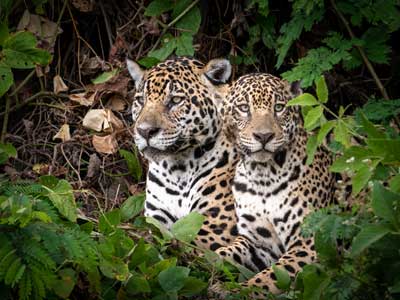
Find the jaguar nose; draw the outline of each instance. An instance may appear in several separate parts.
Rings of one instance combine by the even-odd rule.
[[[275,135],[273,132],[269,132],[265,133],[253,133],[254,138],[262,144],[265,145],[273,139]]]
[[[144,125],[138,126],[136,129],[139,134],[140,135],[147,140],[148,140],[156,135],[161,129],[162,128],[149,126],[145,124]]]

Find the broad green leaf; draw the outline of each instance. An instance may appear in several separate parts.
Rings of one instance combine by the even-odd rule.
[[[9,34],[9,30],[6,21],[0,21],[0,46],[2,46],[5,40],[8,38]]]
[[[136,180],[138,181],[141,179],[142,175],[142,168],[139,160],[137,154],[136,149],[134,149],[134,152],[132,152],[122,149],[119,150],[120,155],[124,158],[127,164],[129,172],[133,175]]]
[[[126,221],[133,218],[139,214],[143,209],[144,207],[145,198],[145,194],[139,194],[139,195],[127,197],[129,198],[124,202],[120,208],[121,215],[122,221]]]
[[[317,141],[317,137],[314,135],[309,137],[307,141],[306,147],[307,161],[306,160],[307,165],[309,165],[313,162],[315,153],[317,149],[318,145]]]
[[[51,189],[54,189],[57,185],[59,181],[59,179],[52,175],[44,175],[39,178],[39,183]]]
[[[197,278],[190,276],[186,278],[184,287],[180,290],[179,294],[186,297],[192,297],[199,294],[201,292],[207,287],[207,283]]]
[[[189,268],[179,266],[175,266],[167,269],[161,272],[158,276],[158,280],[160,284],[164,291],[169,292],[176,292],[183,288],[185,284],[185,281],[188,277],[190,270]]]
[[[303,93],[297,97],[287,102],[286,106],[296,106],[294,105],[303,106],[313,106],[318,105],[320,104],[314,96],[308,93]]]
[[[350,136],[347,129],[345,124],[343,120],[338,120],[337,126],[335,127],[334,131],[334,135],[335,141],[339,142],[340,143],[346,147],[349,147],[350,145]]]
[[[68,181],[64,180],[59,180],[56,186],[52,189],[45,186],[44,187],[47,191],[47,195],[50,200],[60,213],[62,215],[72,222],[76,222],[77,216],[77,209],[74,196],[73,194],[73,190],[71,186]]]
[[[13,74],[10,67],[1,62],[0,63],[0,97],[2,97],[9,89],[12,85],[14,81],[13,78]]]
[[[316,125],[318,121],[319,121],[323,114],[323,110],[322,106],[317,106],[313,108],[307,113],[307,114],[304,121],[304,126],[306,130],[312,129],[311,128],[315,125]]]
[[[176,43],[177,47],[175,53],[179,56],[193,56],[194,54],[193,41],[193,36],[187,33],[183,33],[176,39]]]
[[[391,179],[389,183],[391,190],[396,193],[400,193],[400,174],[398,174],[392,178]]]
[[[157,64],[160,61],[157,58],[153,57],[145,57],[137,61],[137,63],[146,68],[149,68]]]
[[[276,283],[279,289],[286,291],[289,290],[291,282],[290,276],[289,275],[287,271],[281,267],[274,264],[272,267],[273,270],[275,275],[276,275],[277,281]]]
[[[352,191],[352,195],[357,195],[366,185],[370,179],[372,175],[373,174],[368,165],[363,165],[352,178],[352,184],[353,188]]]
[[[317,140],[317,144],[320,145],[323,141],[325,138],[334,127],[336,125],[336,121],[334,120],[332,120],[325,123],[321,126],[319,132],[318,130]]]
[[[369,147],[374,153],[376,156],[380,156],[383,157],[383,162],[386,163],[398,163],[400,160],[400,140],[396,139],[375,139],[369,138],[366,142]]]
[[[113,258],[109,260],[107,259],[101,259],[99,263],[99,266],[102,273],[107,277],[112,279],[116,279],[120,281],[126,281],[129,276],[129,270],[128,266],[124,261],[124,260],[118,257],[111,257]]]
[[[176,48],[176,39],[171,36],[172,37],[164,37],[163,40],[163,45],[159,49],[151,51],[148,55],[148,57],[150,57],[158,59],[159,61],[163,61],[169,57],[173,52]]]
[[[174,19],[178,17],[193,1],[191,0],[177,0],[175,3],[171,16],[172,19]]]
[[[151,217],[146,217],[146,222],[149,224],[153,225],[158,229],[159,229],[164,239],[167,240],[167,241],[172,239],[173,237],[172,233],[162,224],[157,220]]]
[[[126,289],[129,294],[134,295],[142,293],[147,293],[151,292],[151,288],[145,276],[135,272],[131,277],[126,284]]]
[[[400,195],[393,192],[385,188],[378,182],[374,182],[374,185],[372,195],[372,207],[375,214],[380,217],[388,221],[392,224],[396,226],[399,224],[400,218]]]
[[[303,299],[308,300],[315,300],[324,299],[320,296],[322,296],[326,288],[330,284],[330,280],[326,273],[319,269],[314,265],[309,265],[304,267],[302,274],[302,276],[304,287]]]
[[[316,85],[316,91],[318,99],[321,103],[326,103],[328,100],[328,90],[325,79],[323,75],[321,75],[320,78],[315,81]]]
[[[353,257],[356,256],[376,242],[385,236],[390,232],[390,229],[380,224],[371,224],[364,226],[361,230],[353,240],[352,245],[351,254]]]
[[[56,294],[61,298],[65,299],[69,298],[70,295],[72,291],[75,286],[77,278],[75,270],[74,270],[70,268],[66,268],[59,271],[58,274],[61,278],[56,280],[55,281],[52,286],[53,289]]]
[[[49,52],[42,49],[36,48],[36,39],[32,33],[23,31],[24,32],[18,32],[14,34],[9,36],[5,41],[3,47],[3,63],[13,68],[22,69],[27,69],[35,67],[36,64],[47,65],[51,60],[51,56]]]
[[[114,210],[107,212],[100,216],[99,221],[99,231],[103,233],[109,233],[115,231],[117,225],[119,225],[121,221],[121,213],[119,209],[114,209]]]
[[[119,70],[117,69],[113,69],[112,71],[104,72],[98,76],[96,78],[91,80],[94,85],[99,84],[107,82],[109,80],[117,74]]]
[[[197,234],[201,228],[205,217],[197,212],[192,212],[184,217],[180,219],[175,223],[171,226],[171,232],[176,239],[186,242],[191,242],[196,238]]]
[[[201,21],[201,14],[200,9],[196,6],[194,6],[190,11],[185,14],[176,24],[175,27],[181,30],[190,34],[191,35],[193,35],[197,33],[199,29]]]
[[[159,16],[163,13],[167,11],[172,9],[174,6],[172,2],[168,0],[152,0],[146,8],[144,14],[146,16]]]
[[[362,147],[357,146],[353,146],[345,150],[345,151],[342,157],[340,157],[334,162],[330,168],[331,172],[340,172],[352,170],[352,171],[356,171],[363,167],[370,159],[373,154],[370,149]]]
[[[361,121],[361,125],[362,125],[364,130],[368,135],[369,138],[383,139],[386,137],[384,133],[377,129],[373,123],[368,120],[364,114],[364,113],[361,112],[360,115]]]

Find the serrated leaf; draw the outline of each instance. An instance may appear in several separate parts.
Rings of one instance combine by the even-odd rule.
[[[192,212],[184,217],[180,219],[175,223],[171,226],[171,232],[174,236],[177,239],[188,243],[192,241],[196,238],[197,234],[201,228],[205,217],[197,212]]]
[[[328,90],[324,76],[323,75],[315,82],[316,84],[316,91],[318,99],[321,103],[326,103],[328,100]]]
[[[67,180],[59,180],[56,186],[52,189],[43,185],[47,192],[47,196],[60,213],[62,215],[72,222],[76,222],[77,216],[77,209],[74,196],[72,187]]]
[[[346,127],[343,120],[338,120],[337,126],[335,127],[334,131],[334,135],[335,141],[339,142],[340,143],[346,147],[349,147],[350,145],[350,136]]]
[[[144,14],[146,16],[159,16],[163,13],[167,11],[172,9],[174,6],[172,2],[168,0],[152,0],[146,8]]]
[[[186,278],[184,287],[181,289],[179,294],[186,297],[192,297],[199,294],[201,292],[207,287],[207,283],[197,278],[189,276],[190,277]]]
[[[373,210],[376,215],[388,221],[392,224],[396,226],[399,224],[400,212],[400,195],[393,192],[385,188],[378,182],[374,182],[374,185],[372,195],[372,201],[371,205]]]
[[[125,286],[128,293],[132,295],[134,295],[142,293],[147,293],[151,292],[151,288],[147,280],[143,275],[136,273],[134,273],[130,279],[128,281]]]
[[[318,138],[314,135],[312,136],[310,136],[307,141],[306,148],[307,159],[306,164],[309,165],[313,162],[314,156],[318,146],[317,139]]]
[[[325,138],[334,127],[336,125],[336,121],[334,120],[332,120],[327,122],[322,125],[321,126],[319,132],[318,130],[317,140],[317,144],[320,145],[323,141]]]
[[[10,67],[0,62],[0,97],[2,97],[9,89],[12,85],[14,81],[13,78],[13,74]]]
[[[177,47],[175,53],[179,56],[193,56],[194,54],[193,41],[193,36],[187,33],[182,33],[176,40],[176,45]]]
[[[122,221],[126,221],[135,217],[136,216],[143,210],[144,206],[145,198],[145,194],[139,194],[141,195],[131,196],[121,205],[120,209]]]
[[[186,280],[190,272],[190,269],[185,267],[175,266],[167,269],[161,272],[158,276],[158,280],[160,284],[164,291],[169,292],[176,292],[183,288],[185,284],[185,280]]]
[[[323,110],[322,106],[317,106],[313,108],[307,113],[307,114],[304,121],[304,126],[306,130],[313,128],[313,126],[317,124],[318,120],[319,121],[323,114]]]
[[[385,226],[378,224],[370,224],[365,226],[361,230],[353,240],[352,245],[351,254],[353,257],[359,255],[360,253],[385,236],[390,232],[390,229]]]
[[[277,279],[277,281],[276,283],[279,289],[286,291],[289,290],[291,282],[290,276],[289,275],[287,271],[281,267],[277,266],[274,264],[272,267],[272,268]]]
[[[129,172],[133,175],[136,180],[138,181],[141,179],[142,175],[142,168],[139,160],[137,154],[136,149],[134,149],[134,152],[132,152],[122,149],[119,150],[120,155],[124,158],[127,164]]]
[[[94,85],[99,84],[107,82],[109,80],[117,74],[119,70],[117,69],[113,69],[112,71],[104,72],[98,76],[96,78],[91,80]]]
[[[318,105],[320,104],[314,96],[308,93],[303,93],[297,97],[287,102],[286,106],[292,106],[296,105],[301,106],[313,106]]]

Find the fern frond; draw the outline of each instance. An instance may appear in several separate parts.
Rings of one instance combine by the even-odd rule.
[[[39,243],[36,241],[32,240],[27,243],[27,244],[23,251],[25,255],[24,259],[31,263],[34,261],[38,262],[41,265],[47,269],[49,269],[53,270],[56,268],[56,264],[49,254],[47,252],[45,248]]]
[[[13,287],[19,281],[22,276],[24,272],[26,267],[25,264],[21,264],[21,258],[18,257],[18,258],[14,260],[8,269],[6,274],[4,280],[7,285],[11,285]]]
[[[24,181],[14,182],[6,181],[1,183],[0,188],[0,193],[2,193],[7,196],[14,194],[36,195],[42,192],[43,190],[42,186],[39,184],[33,183],[29,181]]]
[[[18,256],[14,253],[16,253],[16,250],[14,249],[4,256],[0,262],[0,279],[4,279],[6,275],[8,270],[14,261],[18,259]]]
[[[31,275],[32,277],[30,270],[26,270],[21,279],[18,286],[19,290],[18,291],[20,300],[29,300],[32,292],[32,282]]]

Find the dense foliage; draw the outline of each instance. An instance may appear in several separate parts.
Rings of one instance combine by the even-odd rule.
[[[54,164],[43,173],[44,163],[24,163],[37,174],[17,172],[26,157],[24,144],[17,149],[7,141],[23,143],[15,137],[10,118],[13,114],[21,120],[29,110],[25,107],[35,100],[37,106],[62,110],[68,117],[71,111],[60,106],[60,99],[72,99],[62,84],[54,79],[54,93],[47,91],[46,74],[69,74],[69,84],[77,86],[91,83],[98,88],[91,94],[74,94],[89,102],[82,105],[93,107],[98,95],[123,88],[112,87],[113,79],[123,75],[123,61],[127,55],[135,56],[143,67],[149,67],[173,55],[194,55],[204,60],[218,56],[229,56],[237,75],[252,71],[265,71],[280,75],[289,81],[300,81],[305,92],[288,105],[301,105],[305,127],[311,133],[307,144],[308,164],[312,161],[316,148],[321,145],[329,148],[336,160],[330,170],[340,175],[344,191],[338,196],[339,204],[313,213],[306,218],[302,234],[315,236],[319,262],[305,267],[293,282],[284,270],[275,268],[279,286],[285,293],[272,299],[396,299],[400,297],[400,145],[399,130],[400,94],[398,89],[400,78],[398,38],[400,25],[400,3],[395,0],[295,0],[290,2],[259,0],[237,1],[227,4],[223,1],[157,0],[141,2],[132,14],[104,7],[104,0],[98,3],[102,18],[92,22],[94,2],[74,0],[68,1],[46,0],[20,1],[2,0],[0,4],[0,87],[2,127],[0,153],[0,299],[164,299],[205,298],[208,282],[218,278],[229,283],[226,288],[237,288],[237,283],[253,275],[247,269],[221,262],[214,253],[197,249],[191,244],[202,223],[202,215],[192,214],[180,220],[168,231],[155,220],[141,216],[144,200],[142,182],[144,166],[128,140],[123,146],[105,149],[92,143],[104,160],[112,154],[123,167],[124,173],[114,173],[103,166],[100,172],[111,181],[116,177],[134,179],[135,191],[117,191],[115,197],[123,198],[122,202],[107,205],[107,196],[99,199],[96,189],[103,189],[102,183],[85,188],[80,178],[90,173],[92,156],[82,158],[78,165],[65,159],[69,172],[55,172]],[[82,72],[85,59],[97,51],[103,53],[103,62],[96,54],[91,64],[97,63],[95,71]],[[107,144],[112,144],[121,130],[115,118],[108,121],[118,129],[104,137]],[[51,146],[54,158],[58,149],[54,141],[47,141],[38,145],[40,152]],[[97,24],[99,36],[83,29],[77,20],[84,24]],[[74,49],[66,35],[71,32],[77,40],[77,55],[68,56]],[[125,24],[110,24],[113,16],[126,18]],[[87,197],[95,198],[95,207],[88,210]],[[42,22],[41,34],[33,24],[35,17]],[[108,49],[101,41],[102,31],[110,43]],[[247,299],[248,290],[231,299]],[[63,144],[69,144],[65,135],[60,135]]]

